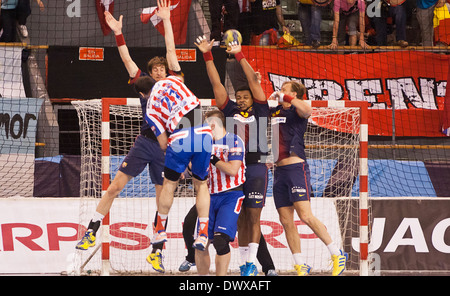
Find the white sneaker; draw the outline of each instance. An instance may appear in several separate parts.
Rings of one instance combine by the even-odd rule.
[[[201,234],[203,235],[199,235],[195,241],[192,247],[201,251],[203,251],[205,250],[207,245],[208,239],[205,235]]]
[[[19,25],[19,31],[21,35],[25,38],[29,37],[28,36],[28,31],[26,26],[24,25]]]

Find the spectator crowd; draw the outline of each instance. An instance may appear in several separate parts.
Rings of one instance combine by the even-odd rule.
[[[332,49],[345,45],[360,46],[367,49],[368,45],[377,46],[384,46],[391,45],[406,47],[411,44],[426,46],[448,46],[450,42],[450,0],[288,0],[297,2],[298,8],[298,19],[301,25],[302,37],[301,43],[315,47],[325,45]],[[237,29],[242,33],[244,45],[275,45],[282,35],[291,33],[283,14],[280,0],[209,0],[209,6],[212,22],[211,39],[221,40],[221,34],[229,29]],[[325,44],[326,40],[321,36],[324,16],[329,14],[333,22],[331,43]],[[420,33],[407,34],[407,29],[416,27]]]

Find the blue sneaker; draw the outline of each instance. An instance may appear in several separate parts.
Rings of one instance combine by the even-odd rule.
[[[246,265],[244,264],[239,266],[240,270],[240,276],[244,276],[245,269]]]
[[[192,263],[186,260],[180,265],[179,270],[181,272],[186,272],[190,270],[190,268],[196,265],[195,263]]]
[[[246,262],[245,268],[244,271],[243,276],[257,276],[258,274],[257,268],[256,265],[251,262]]]

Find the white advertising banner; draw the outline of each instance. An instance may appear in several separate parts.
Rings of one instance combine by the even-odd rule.
[[[0,199],[0,274],[29,273],[58,273],[76,270],[91,253],[93,248],[86,251],[75,251],[79,226],[86,226],[99,199],[57,198],[21,198],[19,199]],[[154,272],[145,259],[150,251],[150,241],[155,210],[155,202],[153,198],[118,199],[113,204],[110,225],[110,247],[111,267],[116,271],[135,270],[139,272]],[[164,263],[166,270],[176,272],[187,254],[182,234],[183,220],[193,203],[193,198],[176,198],[172,207],[167,230],[169,239],[164,250]],[[293,260],[286,241],[285,236],[272,200],[270,199],[263,211],[261,221],[268,247],[277,269],[286,271],[293,271]],[[315,271],[330,271],[330,256],[326,247],[311,231],[308,227],[297,221],[302,243],[302,249]],[[340,238],[336,214],[332,199],[313,199],[312,204],[315,214],[325,225],[335,241],[340,244]],[[231,243],[232,255],[230,270],[239,271],[237,241]],[[99,251],[86,266],[84,270],[101,270],[101,255]],[[210,246],[210,255],[215,256],[214,248]],[[98,233],[97,243],[101,241],[101,229]],[[211,270],[214,270],[214,259],[211,259]]]

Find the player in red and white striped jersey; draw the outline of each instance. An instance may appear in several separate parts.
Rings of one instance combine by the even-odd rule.
[[[168,77],[157,82],[152,89],[147,107],[147,111],[146,115],[149,122],[149,119],[154,125],[153,131],[157,137],[166,131],[170,133],[173,133],[180,121],[186,114],[200,105],[200,101],[198,99],[187,87],[183,82],[181,77],[177,76],[168,76]]]
[[[245,181],[245,161],[243,161],[243,156],[245,153],[245,147],[242,140],[236,135],[227,133],[220,139],[214,138],[212,149],[212,161],[209,168],[209,189],[211,194],[214,194],[236,188],[242,185]],[[228,162],[234,160],[241,161],[241,165],[238,170],[237,174],[233,175],[228,174],[221,170],[212,163],[214,162],[221,161]]]
[[[240,212],[242,203],[245,197],[243,190],[243,185],[245,181],[245,146],[242,140],[236,135],[227,132],[225,128],[225,115],[219,110],[213,110],[205,114],[205,119],[211,127],[214,138],[210,163],[209,168],[209,176],[210,202],[208,236],[209,242],[212,241],[213,245],[216,250],[216,275],[223,276],[227,274],[229,263],[231,256],[229,242],[234,241],[237,230],[237,222]],[[208,249],[202,251],[198,250],[195,251],[195,260],[199,275],[207,275],[209,271],[210,261]]]
[[[167,241],[166,223],[169,212],[173,202],[174,193],[178,185],[178,180],[190,163],[192,164],[193,181],[196,194],[196,202],[200,225],[200,233],[193,246],[203,251],[207,242],[207,235],[210,197],[207,182],[209,161],[211,156],[212,135],[209,125],[203,125],[199,100],[195,96],[185,85],[183,76],[170,76],[157,82],[153,87],[148,100],[145,118],[153,131],[162,149],[166,151],[165,157],[164,178],[160,199],[157,205],[157,216],[152,245]],[[170,19],[170,1],[164,0],[158,0],[159,17],[163,20],[168,65],[176,72],[181,69],[175,54],[175,46],[172,25]],[[171,133],[169,138],[166,132]]]

